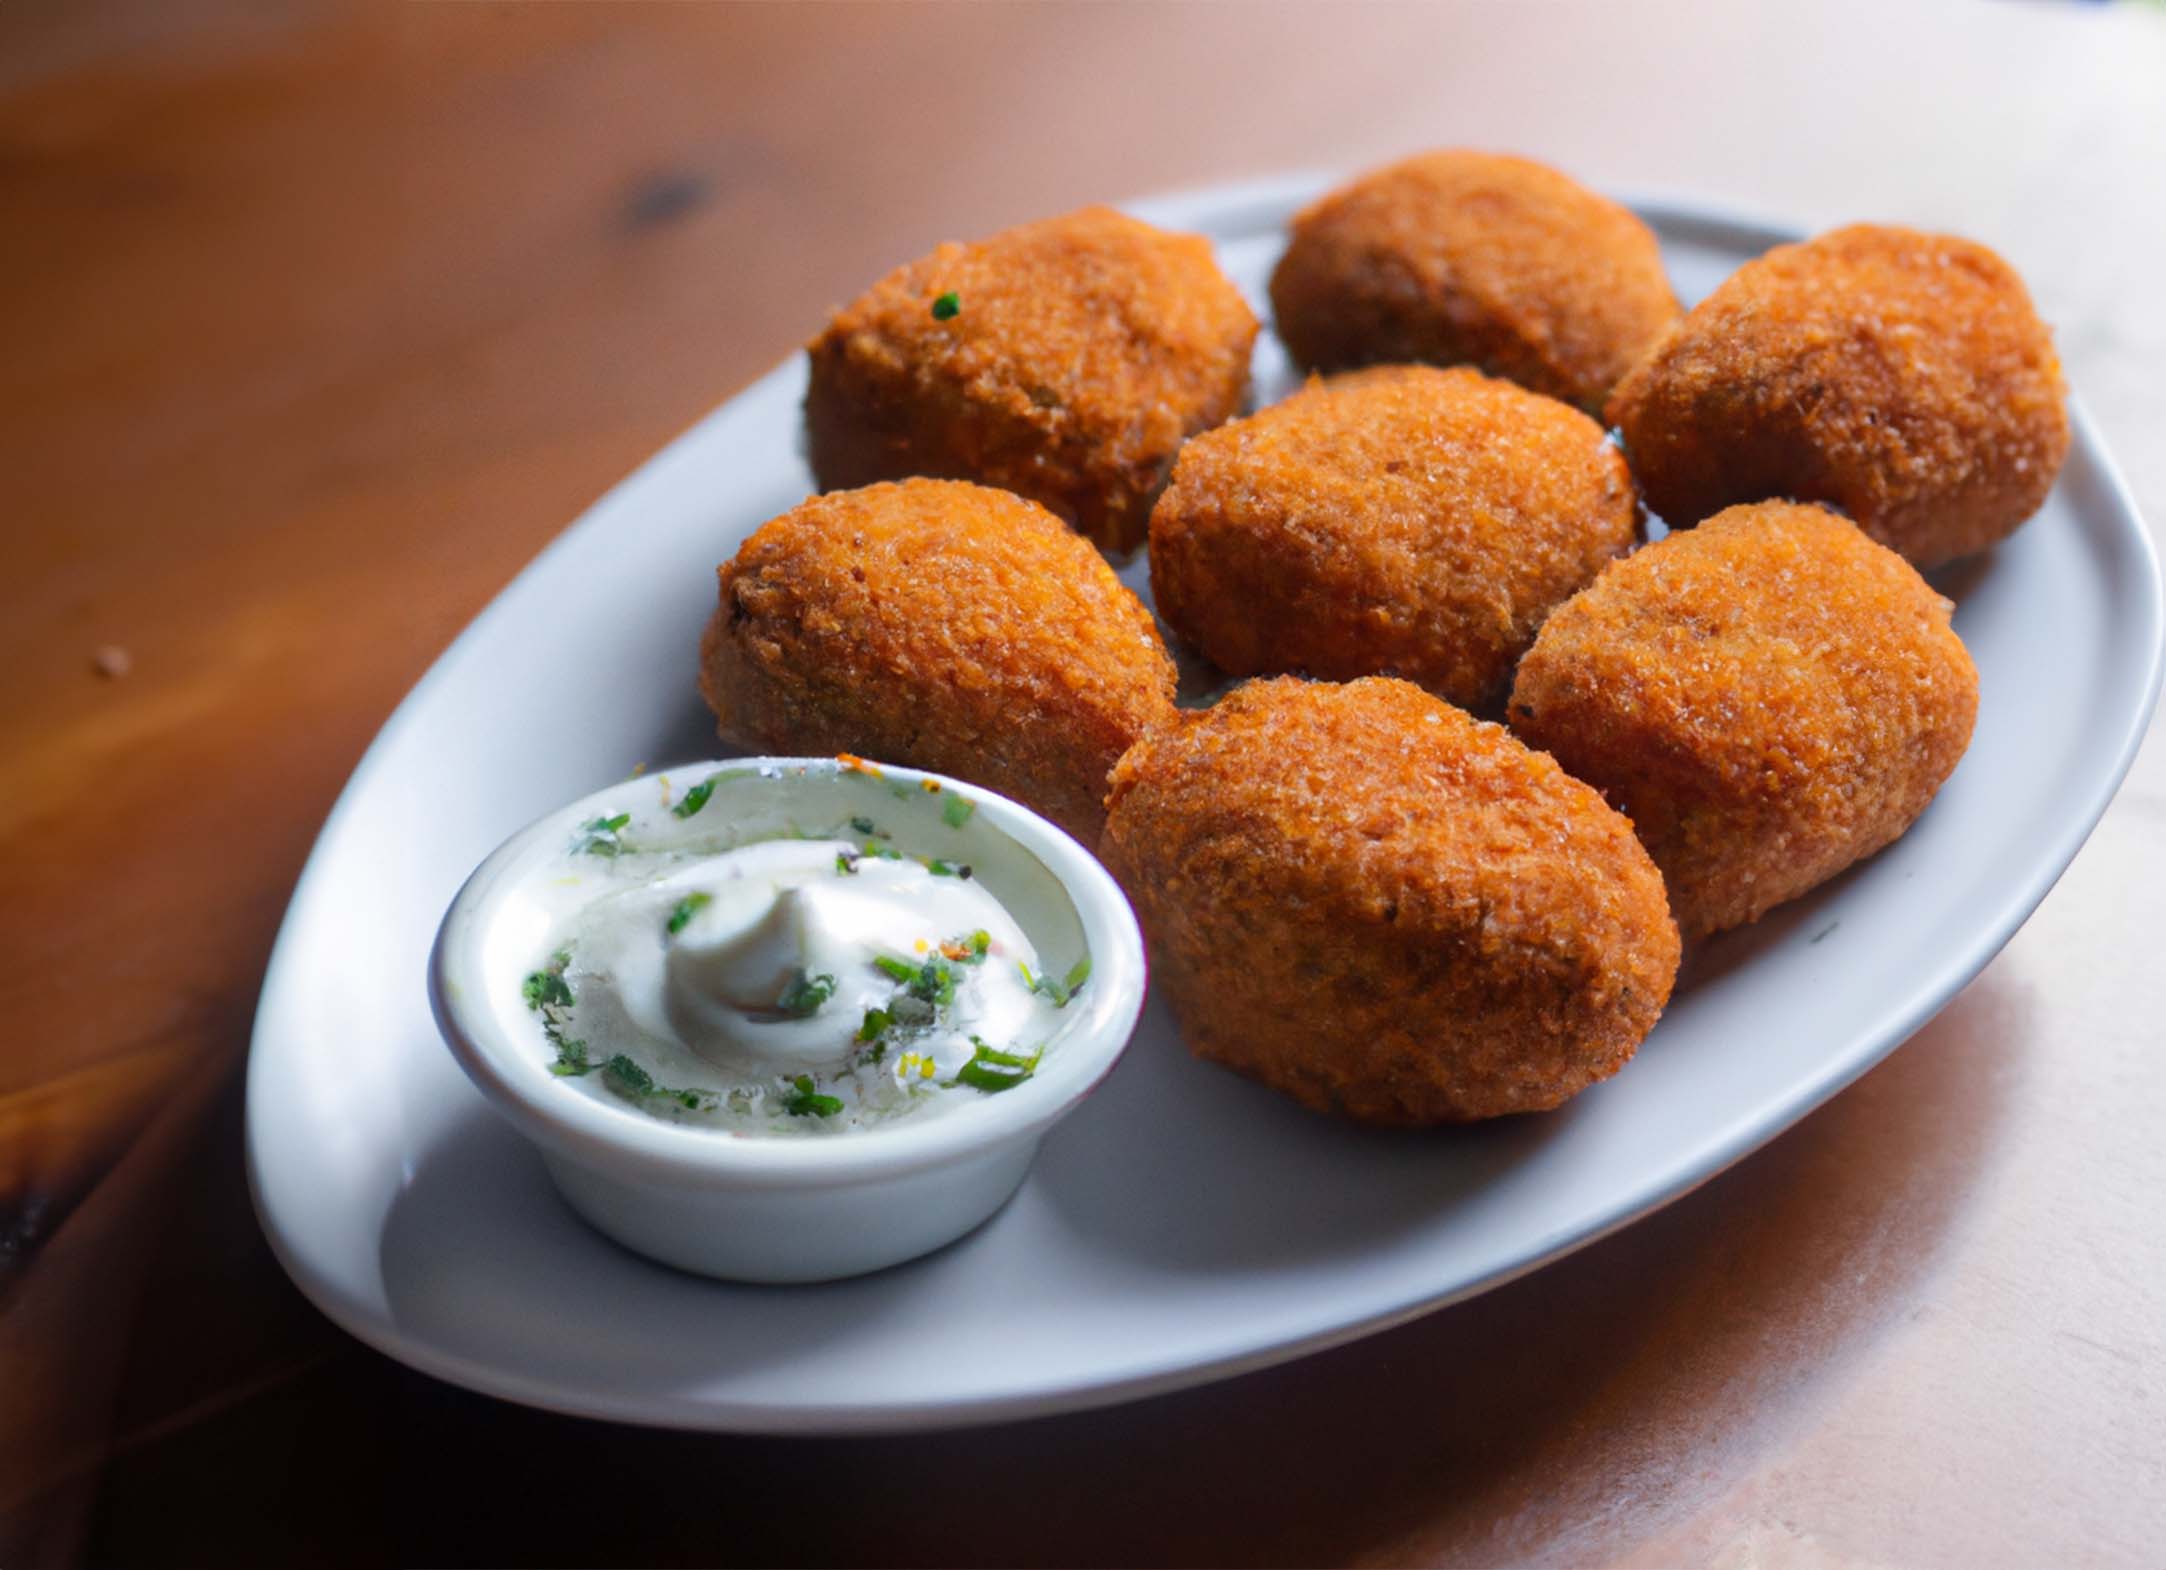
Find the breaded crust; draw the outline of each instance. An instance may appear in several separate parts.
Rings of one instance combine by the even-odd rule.
[[[1685,527],[1732,504],[1779,498],[1829,502],[1916,565],[1927,568],[1994,544],[2039,509],[2071,443],[2065,384],[2049,334],[2018,275],[1996,254],[1973,241],[1864,224],[1775,249],[1741,267],[1615,390],[1606,417],[1620,429],[1650,506],[1673,527]]]
[[[1637,494],[1623,458],[1594,420],[1564,404],[1466,368],[1390,367],[1312,383],[1278,405],[1195,438],[1183,450],[1150,523],[1151,580],[1158,610],[1171,626],[1223,671],[1236,675],[1294,671],[1334,679],[1396,673],[1466,707],[1501,704],[1517,662],[1551,607],[1578,591],[1638,538]]]
[[[1150,508],[1184,439],[1237,413],[1246,388],[1257,320],[1199,236],[1168,233],[1101,206],[1022,226],[970,245],[947,244],[886,276],[834,317],[811,343],[806,415],[811,461],[824,489],[916,475],[946,476],[999,486],[1038,501],[1109,550],[1126,553],[1141,542]],[[955,311],[936,317],[935,305],[951,294]]]
[[[1593,412],[1619,378],[1672,326],[1679,314],[1652,231],[1628,210],[1544,165],[1519,157],[1446,149],[1408,158],[1335,189],[1294,217],[1290,244],[1271,281],[1275,327],[1299,365],[1325,371],[1390,362],[1467,363]]]
[[[1624,809],[1665,876],[1673,912],[1688,937],[1747,923],[1897,839],[1926,807],[1966,750],[1977,714],[1977,672],[1950,623],[1952,608],[1901,558],[1837,515],[1815,506],[1769,503],[1729,509],[1688,533],[1670,535],[1606,570],[1592,587],[1555,611],[1520,667],[1508,714],[1513,728]]]
[[[914,480],[815,497],[759,528],[719,573],[719,604],[701,642],[700,686],[724,738],[745,746],[801,755],[844,753],[952,774],[1015,797],[1095,846],[1109,769],[1144,729],[1171,716],[1176,674],[1149,613],[1089,544],[1041,507],[1003,491],[952,481]]]
[[[1405,681],[1371,677],[1341,686],[1279,677],[1247,684],[1214,706],[1147,734],[1115,767],[1103,854],[1134,900],[1150,941],[1154,976],[1192,1049],[1320,1109],[1372,1124],[1425,1125],[1551,1108],[1624,1065],[1667,1004],[1680,954],[1659,876],[1623,818],[1547,758]]]

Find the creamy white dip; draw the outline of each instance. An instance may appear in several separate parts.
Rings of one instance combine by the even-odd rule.
[[[773,839],[707,852],[687,847],[643,852],[599,819],[572,840],[543,877],[565,892],[554,934],[523,986],[542,1050],[567,1084],[668,1119],[739,1133],[842,1133],[906,1113],[917,1118],[1027,1080],[1068,996],[1088,972],[1043,978],[1032,942],[995,896],[955,862],[905,855],[878,832]]]

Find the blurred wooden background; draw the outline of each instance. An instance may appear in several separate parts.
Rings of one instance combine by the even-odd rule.
[[[270,939],[315,829],[370,735],[449,638],[559,527],[684,425],[798,344],[830,304],[932,243],[1101,199],[1291,167],[1347,167],[1453,141],[1530,152],[1609,188],[1691,191],[1817,222],[1883,216],[1962,230],[2003,248],[2027,274],[2151,519],[2165,518],[2166,12],[2143,6],[1063,5],[606,6],[17,0],[0,11],[0,805],[0,927],[14,1004],[0,1071],[0,1563],[1400,1561],[1767,1565],[2154,1563],[2166,1531],[2166,1263],[2161,1250],[2166,774],[2154,745],[2078,866],[2004,956],[1911,1046],[1793,1133],[1658,1218],[1496,1294],[1354,1347],[1201,1391],[1079,1417],[927,1438],[833,1442],[684,1437],[570,1421],[501,1405],[406,1372],[332,1331],[282,1278],[254,1227],[240,1165],[239,1069]]]

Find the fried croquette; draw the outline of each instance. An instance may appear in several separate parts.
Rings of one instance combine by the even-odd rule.
[[[1552,1108],[1624,1065],[1667,1004],[1681,951],[1659,876],[1623,817],[1543,755],[1403,680],[1371,677],[1340,685],[1279,678],[1249,683],[1215,705],[1147,733],[1115,766],[1103,853],[1136,904],[1151,945],[1155,977],[1192,1049],[1320,1109],[1372,1124],[1428,1125]]]
[[[1554,611],[1519,670],[1508,714],[1514,730],[1622,807],[1666,878],[1672,912],[1689,937],[1748,923],[1897,839],[1926,807],[1968,747],[1978,704],[1976,669],[1950,623],[1952,607],[1905,560],[1820,506],[1766,503],[1728,509],[1690,532],[1670,535],[1606,570],[1591,588]]]
[[[1270,281],[1276,329],[1298,365],[1327,371],[1388,362],[1466,363],[1596,413],[1611,387],[1680,315],[1652,231],[1632,213],[1549,167],[1521,158],[1463,150],[1428,152],[1367,174],[1327,194],[1294,217],[1290,244]]]
[[[1172,716],[1175,670],[1148,612],[1091,546],[1045,509],[1010,493],[960,482],[919,479],[815,497],[759,528],[719,573],[719,605],[702,638],[700,685],[723,737],[738,744],[793,754],[848,753],[954,775],[1014,796],[1093,846],[1103,822],[1102,802],[1110,767],[1145,728]]]
[[[1606,415],[1621,431],[1649,504],[1673,527],[1687,526],[1730,505],[1777,497],[1830,503],[1918,567],[1929,568],[2002,540],[2040,507],[2071,443],[2064,382],[2050,336],[2018,275],[1997,254],[1969,240],[1862,224],[1775,249],[1739,268],[1617,387]]]
[[[805,408],[811,461],[824,489],[920,474],[965,479],[1013,490],[1046,506],[1109,551],[1130,552],[1142,539],[1149,510],[1183,440],[1234,415],[1244,397],[1258,321],[1199,236],[1168,233],[1101,206],[1011,229],[972,245],[949,244],[891,273],[835,315],[809,346],[810,381]]]
[[[1629,550],[1639,534],[1636,492],[1622,455],[1593,420],[1565,404],[1465,368],[1391,367],[1320,381],[1256,415],[1197,437],[1184,448],[1150,521],[1150,578],[1159,614],[1222,671],[1236,675],[1292,671],[1336,679],[1395,673],[1469,708],[1501,704],[1514,669],[1549,609],[1588,584],[1605,563]]]

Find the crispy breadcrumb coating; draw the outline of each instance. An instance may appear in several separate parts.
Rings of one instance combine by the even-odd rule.
[[[1623,457],[1593,420],[1569,406],[1466,368],[1390,367],[1317,382],[1271,408],[1198,437],[1185,447],[1151,521],[1150,566],[1156,606],[1169,625],[1227,674],[1298,672],[1335,679],[1399,674],[1469,708],[1501,704],[1516,664],[1550,609],[1577,591],[1638,538],[1637,496]]]
[[[2071,443],[2065,386],[2050,336],[2018,275],[1994,252],[1964,239],[1861,224],[1773,250],[1739,267],[1615,390],[1606,417],[1620,428],[1650,505],[1673,527],[1685,527],[1729,505],[1778,497],[1829,502],[1919,567],[1931,567],[2003,539],[2040,507]]]
[[[1325,195],[1294,218],[1291,242],[1272,279],[1271,296],[1278,333],[1299,365],[1326,371],[1389,362],[1467,363],[1593,412],[1619,378],[1672,326],[1679,314],[1652,231],[1632,213],[1549,167],[1521,158],[1464,150],[1424,153],[1363,176]]]
[[[1090,545],[1044,509],[1009,493],[965,483],[919,479],[815,497],[759,528],[719,573],[719,606],[701,642],[700,686],[724,738],[743,745],[801,756],[844,752],[955,775],[1019,799],[1094,846],[1102,823],[1102,802],[1110,766],[1147,726],[1170,717],[1176,674],[1149,613]]]
[[[836,314],[808,347],[811,379],[805,405],[810,455],[823,489],[915,475],[947,476],[999,486],[1038,501],[1110,551],[1133,551],[1182,440],[1236,414],[1244,395],[1258,322],[1199,236],[1168,233],[1104,207],[1019,226],[970,245],[947,244],[886,276]]]
[[[1672,910],[1688,937],[1747,923],[1897,839],[1926,807],[1968,747],[1978,702],[1976,669],[1950,624],[1952,607],[1904,561],[1844,519],[1816,506],[1769,503],[1728,509],[1695,529],[1646,546],[1553,613],[1519,671],[1509,711],[1513,729],[1622,807],[1665,876]]]
[[[1662,1011],[1673,983],[1680,949],[1659,876],[1623,818],[1544,755],[1404,681],[1374,677],[1340,685],[1281,678],[1258,681],[1146,735],[1115,767],[1103,853],[1135,902],[1151,943],[1154,977],[1193,1050],[1280,1089],[1309,1106],[1369,1123],[1423,1125],[1552,1108],[1623,1066]]]

